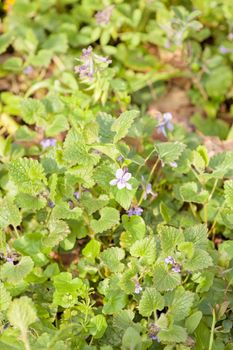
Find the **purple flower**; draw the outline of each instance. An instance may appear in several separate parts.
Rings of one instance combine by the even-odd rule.
[[[80,193],[77,191],[76,190],[73,194],[73,195],[77,201],[78,200],[80,199]]]
[[[140,207],[134,207],[130,208],[127,212],[128,216],[130,217],[134,215],[138,216],[142,216],[141,215],[143,211],[144,210]]]
[[[181,266],[179,264],[175,263],[172,268],[172,271],[178,273],[182,272],[181,271]]]
[[[160,327],[155,323],[150,323],[149,326],[149,330],[148,334],[151,339],[153,340],[157,340],[159,342],[158,336],[157,335],[160,330]]]
[[[50,147],[55,146],[56,142],[56,139],[52,138],[47,138],[49,139],[43,139],[40,143],[41,145],[44,149]]]
[[[48,200],[48,205],[50,208],[54,208],[55,207],[55,203],[53,202],[49,199]]]
[[[136,294],[140,294],[142,291],[143,290],[138,280],[137,282],[136,280],[134,293]]]
[[[172,119],[172,114],[170,113],[164,113],[162,119],[162,120],[158,126],[157,127],[158,132],[163,134],[164,137],[167,137],[167,130],[172,131],[174,130],[174,127],[171,121]]]
[[[129,190],[133,189],[132,188],[131,184],[128,183],[132,175],[127,170],[127,168],[121,169],[121,168],[117,170],[115,175],[116,177],[116,178],[110,181],[110,185],[113,186],[117,185],[118,189],[120,190],[124,188],[126,188]]]
[[[6,261],[12,264],[14,263],[14,258],[12,257],[8,257],[7,256]]]
[[[29,66],[27,67],[23,70],[23,73],[26,75],[28,75],[33,72],[33,67],[31,66]]]
[[[175,261],[173,257],[169,256],[165,258],[164,261],[166,264],[171,264],[171,265],[175,264]]]
[[[117,162],[118,160],[119,162],[123,160],[123,157],[121,155],[117,158]]]
[[[233,53],[233,50],[226,47],[222,45],[219,47],[219,51],[222,55],[223,54]]]
[[[95,72],[98,71],[102,70],[112,62],[108,57],[105,57],[94,54],[91,46],[89,46],[86,50],[85,48],[82,50],[82,54],[78,60],[80,61],[80,65],[74,67],[75,72],[78,73],[80,78],[82,79],[86,79],[86,78],[90,81],[94,78]]]
[[[178,166],[176,162],[170,162],[169,165],[174,168],[178,168],[176,167]]]
[[[69,199],[68,204],[70,209],[72,210],[74,207],[74,203],[70,200]]]
[[[97,23],[101,25],[105,25],[109,23],[114,7],[114,5],[109,5],[111,6],[106,7],[104,10],[100,11],[97,12],[95,16]]]

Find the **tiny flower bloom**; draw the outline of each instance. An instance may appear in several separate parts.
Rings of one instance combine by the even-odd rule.
[[[174,168],[178,168],[176,167],[178,166],[176,162],[170,162],[169,165]]]
[[[163,134],[164,137],[167,137],[167,130],[172,131],[174,130],[174,127],[171,121],[172,119],[172,114],[170,113],[164,113],[162,119],[161,123],[157,126],[157,128],[158,132]]]
[[[175,261],[173,257],[169,256],[165,258],[164,261],[166,264],[173,264],[171,265],[175,264]]]
[[[130,217],[134,215],[138,216],[142,216],[141,215],[143,211],[144,210],[140,207],[134,207],[130,208],[127,212],[128,216]]]
[[[48,200],[48,205],[50,208],[54,208],[55,207],[55,203],[53,202],[49,199]]]
[[[219,47],[219,51],[222,55],[223,54],[233,53],[233,50],[226,47],[222,45]]]
[[[33,67],[31,66],[29,66],[27,67],[23,70],[23,73],[26,75],[28,75],[33,72]]]
[[[76,190],[73,194],[73,195],[76,199],[77,200],[81,199],[80,198],[80,193],[77,191]]]
[[[140,294],[142,291],[143,290],[139,282],[137,281],[135,284],[135,288],[134,293],[136,294]]]
[[[181,271],[181,268],[179,264],[174,264],[172,268],[172,271],[178,273],[182,272]]]
[[[8,257],[7,256],[6,261],[13,264],[14,262],[14,258],[12,257]]]
[[[160,330],[160,328],[156,323],[152,323],[150,324],[149,325],[149,334],[148,332],[149,337],[153,340],[157,340],[159,342],[158,336],[157,335]]]
[[[120,190],[124,188],[126,188],[129,190],[133,189],[132,188],[131,184],[128,183],[132,175],[128,172],[126,168],[125,169],[121,169],[121,168],[117,170],[115,175],[116,177],[116,178],[110,181],[110,185],[113,186],[117,185],[118,189]]]
[[[101,25],[105,25],[109,23],[112,13],[113,9],[114,9],[114,5],[109,5],[111,6],[106,7],[104,10],[100,11],[97,12],[95,16],[97,23]]]
[[[56,145],[56,139],[52,138],[47,138],[49,139],[44,139],[40,142],[41,146],[45,149],[46,148],[51,147]]]
[[[117,161],[122,161],[123,159],[124,158],[120,155],[117,159]]]
[[[74,204],[70,199],[68,202],[70,210],[71,209],[75,208],[74,207]]]

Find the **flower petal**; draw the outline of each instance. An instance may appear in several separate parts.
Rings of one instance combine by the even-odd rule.
[[[125,183],[125,186],[128,190],[132,190],[132,185],[128,183]]]
[[[124,173],[123,168],[122,170],[121,168],[117,170],[115,176],[116,174],[116,178],[118,179],[121,179],[123,177]]]
[[[118,182],[118,180],[116,179],[114,179],[112,180],[108,183],[112,186],[116,185]]]
[[[121,181],[120,180],[117,184],[118,189],[120,189],[120,190],[126,187],[127,185],[128,184]]]
[[[127,172],[123,175],[122,179],[125,181],[128,181],[131,177],[132,176],[131,173]]]

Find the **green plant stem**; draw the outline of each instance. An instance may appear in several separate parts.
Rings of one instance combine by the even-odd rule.
[[[155,163],[154,166],[153,166],[148,178],[146,184],[145,183],[145,188],[142,193],[142,194],[138,203],[138,205],[139,207],[142,202],[145,195],[147,186],[150,182],[154,172],[160,160],[159,158],[158,158]]]
[[[215,216],[215,219],[209,231],[208,237],[209,236],[210,236],[212,232],[213,231],[217,221],[217,218],[219,214],[223,208],[225,204],[225,199],[222,204],[219,208]]]
[[[28,339],[27,332],[22,332],[22,340],[24,344],[25,350],[31,350],[30,344]]]
[[[216,320],[216,316],[214,308],[212,312],[213,316],[211,330],[210,338],[209,342],[209,346],[208,350],[212,350],[214,337],[215,326]]]
[[[208,221],[208,206],[209,202],[211,199],[215,191],[218,181],[218,179],[216,179],[214,183],[213,187],[209,196],[206,203],[204,205],[204,222],[207,223]]]

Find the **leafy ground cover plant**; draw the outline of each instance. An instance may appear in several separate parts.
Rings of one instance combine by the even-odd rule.
[[[4,32],[0,38],[0,50],[3,54],[1,69],[3,84],[1,99],[0,176],[0,254],[1,262],[0,279],[0,349],[22,349],[113,350],[117,349],[216,350],[233,349],[232,330],[232,254],[233,151],[212,152],[203,145],[202,133],[216,135],[224,140],[233,136],[230,126],[232,76],[231,69],[231,1],[218,1],[219,11],[215,12],[210,2],[189,1],[185,4],[159,1],[105,2],[65,0],[33,1],[19,0],[15,2],[5,1],[3,25]],[[174,77],[181,77],[188,86],[188,94],[199,110],[192,114],[192,129],[188,131],[173,116],[168,104],[164,113],[148,113],[149,105],[166,93],[166,81],[174,82]],[[182,53],[182,60],[177,67],[162,55]]]

